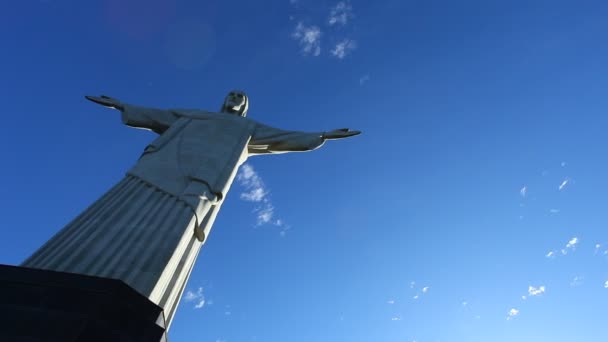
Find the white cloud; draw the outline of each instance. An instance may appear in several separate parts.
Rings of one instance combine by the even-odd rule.
[[[464,301],[460,304],[464,307],[466,307],[468,304],[468,302]]]
[[[562,255],[566,255],[570,252],[576,250],[576,247],[580,240],[576,237],[574,237],[569,240],[564,248],[560,249],[560,251]],[[553,257],[555,253],[552,251],[546,256],[549,257]]]
[[[272,221],[274,214],[274,206],[268,203],[265,203],[265,205],[257,210],[257,224],[259,225],[266,224],[272,222]]]
[[[240,194],[241,199],[248,201],[255,202],[259,202],[265,199],[267,192],[264,184],[262,180],[256,172],[251,165],[247,164],[242,165],[236,178],[239,182],[247,191]]]
[[[574,248],[575,246],[578,242],[578,238],[576,237],[574,237],[567,243],[566,248]]]
[[[197,298],[197,294],[189,290],[184,296],[184,300],[188,302],[193,300]],[[200,288],[198,289],[202,291],[202,288]]]
[[[350,39],[344,39],[336,44],[334,48],[331,52],[333,56],[339,58],[337,59],[342,59],[352,51],[357,47],[355,46],[357,46],[355,41]]]
[[[283,227],[285,223],[280,219],[275,219],[275,208],[269,198],[269,193],[262,179],[250,164],[243,164],[240,169],[236,178],[240,185],[244,187],[245,191],[240,194],[240,198],[246,201],[260,204],[254,209],[257,217],[256,225],[272,224],[276,226]],[[287,228],[286,228],[281,231],[283,237]]]
[[[553,251],[551,251],[547,253],[546,256],[548,258],[554,258],[555,256],[555,252]]]
[[[393,317],[392,316],[391,321],[401,321],[402,320],[401,317]]]
[[[419,299],[419,295],[416,295],[412,298],[415,300]]]
[[[562,249],[562,254],[567,254],[567,252],[571,250],[575,250],[578,243],[579,243],[579,239],[577,237],[573,237],[573,238],[569,240],[565,247],[565,249]]]
[[[196,292],[189,290],[185,293],[183,299],[187,302],[194,302],[194,309],[198,309],[202,308],[205,304],[205,298],[203,294],[203,288],[199,287]]]
[[[410,284],[410,288],[413,289],[415,285],[415,281],[411,281]]]
[[[523,186],[520,190],[520,194],[522,197],[526,197],[528,189],[527,190],[527,186]]]
[[[513,309],[509,310],[507,320],[509,320],[515,317],[519,314],[519,310],[515,308],[511,308]]]
[[[353,13],[352,6],[349,1],[340,1],[330,10],[330,14],[328,20],[328,25],[341,25],[343,26],[347,24],[350,19],[354,17]]]
[[[608,279],[606,282],[605,280],[604,287],[604,288],[608,288]]]
[[[558,188],[560,191],[564,189],[567,184],[569,183],[569,179],[565,179],[559,186]]]
[[[301,21],[296,26],[295,30],[292,34],[292,38],[299,41],[302,51],[303,55],[308,55],[319,56],[321,52],[321,31],[319,27],[313,25],[309,26],[305,26]]]
[[[423,293],[427,293],[428,292],[430,288],[427,286],[425,287],[423,287],[422,290]]]
[[[243,193],[240,195],[241,199],[248,201],[255,202],[259,202],[263,200],[265,198],[266,194],[265,190],[262,188],[255,188],[248,192]]]
[[[511,320],[519,314],[519,310],[512,308],[508,313],[507,320]]]
[[[392,300],[388,300],[387,303],[392,305],[393,304],[395,303],[395,300],[391,299]]]
[[[545,286],[533,287],[535,286],[529,286],[528,291],[528,295],[531,296],[538,296],[544,293],[545,291]]]

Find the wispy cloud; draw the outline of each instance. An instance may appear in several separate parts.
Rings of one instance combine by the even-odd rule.
[[[544,293],[545,291],[545,286],[533,287],[535,286],[529,286],[528,291],[528,295],[532,297],[533,296],[538,296]]]
[[[366,74],[361,77],[360,76],[359,82],[360,86],[362,86],[370,80],[370,76]]]
[[[193,308],[198,309],[202,308],[205,304],[205,298],[203,294],[203,289],[204,288],[200,287],[196,290],[196,292],[189,290],[185,293],[183,299],[187,302],[193,302],[195,307]]]
[[[608,279],[606,282],[605,280],[604,287],[605,288],[607,288],[608,290]]]
[[[265,199],[268,193],[262,180],[252,166],[248,164],[243,164],[237,176],[237,180],[246,190],[245,192],[241,193],[240,198],[246,201],[259,202]]]
[[[319,27],[314,25],[308,26],[304,25],[301,21],[296,26],[292,34],[292,38],[298,41],[301,47],[301,50],[304,55],[308,55],[319,56],[321,52],[321,31]]]
[[[507,320],[510,320],[519,315],[519,310],[515,308],[511,308],[508,313]]]
[[[580,241],[579,241],[578,237],[572,237],[567,243],[564,247],[557,251],[557,252],[561,252],[561,255],[567,255],[567,254],[576,250],[576,248]],[[547,259],[548,258],[553,258],[557,256],[558,255],[555,251],[551,251],[546,254]]]
[[[403,319],[400,317],[393,317],[392,316],[391,321],[400,321]]]
[[[331,50],[331,54],[335,57],[339,59],[342,59],[347,56],[350,52],[354,50],[357,46],[355,41],[350,39],[344,39],[336,44],[334,48]]]
[[[523,186],[520,190],[520,193],[521,197],[526,197],[528,190],[527,186]]]
[[[584,277],[580,276],[575,276],[571,282],[570,281],[570,286],[573,287],[577,287],[582,285],[583,283]]]
[[[387,303],[392,305],[393,304],[395,303],[395,300],[391,299],[392,300],[388,300]]]
[[[561,251],[562,254],[565,255],[569,252],[575,250],[578,243],[579,243],[579,239],[576,237],[574,237],[570,239],[566,245]]]
[[[560,212],[560,211],[559,209],[555,209],[553,208],[548,211],[552,214],[556,214]]]
[[[257,225],[272,224],[276,226],[283,227],[285,223],[280,219],[275,219],[275,208],[269,197],[269,192],[262,179],[252,166],[249,164],[243,164],[240,169],[236,178],[239,183],[246,190],[239,195],[242,200],[258,204],[254,211],[257,217]],[[281,233],[284,235],[284,229]]]
[[[343,26],[347,24],[350,19],[354,17],[353,13],[352,6],[349,1],[339,1],[335,6],[331,8],[329,17],[328,18],[328,23],[331,27],[331,25],[339,25]]]
[[[415,292],[413,293],[417,293],[412,297],[413,300],[417,300],[428,293],[430,289],[430,286],[425,286],[421,288],[415,290],[416,284],[414,281],[411,281],[410,284],[410,289],[414,289]]]
[[[562,181],[562,182],[559,186],[558,188],[561,192],[569,183],[570,181],[567,177],[566,179]]]

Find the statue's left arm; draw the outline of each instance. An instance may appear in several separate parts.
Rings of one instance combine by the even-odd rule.
[[[360,131],[352,131],[346,128],[323,132],[306,132],[282,130],[258,123],[248,146],[248,150],[250,154],[280,153],[293,152],[301,152],[310,151],[319,148],[327,140],[332,140],[345,138],[360,134]]]

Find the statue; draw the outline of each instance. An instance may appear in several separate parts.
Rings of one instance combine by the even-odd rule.
[[[325,141],[350,137],[361,133],[347,129],[310,133],[277,129],[246,118],[249,104],[246,94],[240,91],[230,91],[219,113],[200,110],[180,109],[162,110],[131,105],[106,96],[85,96],[88,100],[122,112],[122,122],[129,126],[151,130],[160,135],[145,148],[140,158],[123,179],[64,228],[24,262],[21,266],[120,279],[164,309],[168,326],[174,314],[199,251],[210,231],[216,216],[240,166],[249,156],[278,153],[310,151],[320,147]]]

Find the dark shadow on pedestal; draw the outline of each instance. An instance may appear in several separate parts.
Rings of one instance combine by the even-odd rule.
[[[0,265],[0,341],[31,342],[68,342],[83,341],[92,342],[103,341],[130,342],[167,341],[163,309],[158,306],[119,280],[20,267]]]

